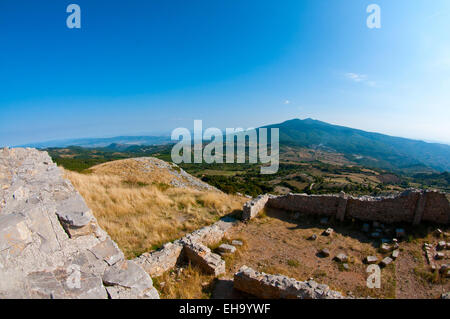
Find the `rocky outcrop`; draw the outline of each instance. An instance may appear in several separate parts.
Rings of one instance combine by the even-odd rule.
[[[244,205],[244,209],[243,220],[255,217],[265,206],[273,208],[313,215],[334,216],[339,220],[350,219],[356,219],[364,221],[377,221],[385,223],[407,222],[417,225],[423,221],[444,224],[450,223],[450,204],[445,194],[437,191],[412,190],[408,190],[395,196],[374,197],[370,196],[353,197],[345,194],[333,195],[321,195],[291,194],[280,196],[260,196],[255,200],[248,202]]]
[[[253,269],[243,265],[234,276],[234,288],[257,297],[265,299],[343,299],[344,297],[341,293],[329,289],[328,285],[319,284],[312,280],[304,282],[300,281],[281,275],[271,275],[255,271]]]
[[[91,211],[69,181],[64,179],[60,170],[52,161],[46,152],[41,152],[34,149],[6,149],[0,150],[0,298],[159,298],[158,294],[153,286],[151,277],[138,265],[131,261],[126,261],[122,252],[106,232],[101,229]]]

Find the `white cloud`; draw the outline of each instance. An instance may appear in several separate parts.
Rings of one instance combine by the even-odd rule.
[[[378,84],[374,81],[370,80],[368,80],[368,76],[364,74],[350,73],[346,73],[345,76],[346,78],[358,83],[363,83],[371,87],[374,87]]]
[[[290,104],[291,102],[292,101],[286,100],[285,100],[284,104]]]
[[[363,74],[350,73],[346,73],[345,75],[347,78],[352,80],[356,82],[361,82],[366,80],[367,76]]]

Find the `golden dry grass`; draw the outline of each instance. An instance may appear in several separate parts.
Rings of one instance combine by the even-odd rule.
[[[155,287],[159,290],[162,299],[206,299],[211,297],[215,277],[212,275],[208,275],[196,266],[190,264],[185,267],[166,272],[161,277],[153,278]]]
[[[246,198],[230,195],[215,191],[204,191],[188,188],[177,188],[158,181],[153,174],[148,180],[140,171],[127,170],[125,174],[115,174],[117,163],[111,162],[108,170],[103,163],[102,172],[98,174],[94,168],[90,174],[82,174],[70,171],[65,171],[65,175],[84,198],[96,217],[100,225],[117,243],[124,252],[127,258],[132,258],[182,236],[200,227],[213,223],[222,216],[241,209]],[[160,169],[158,175],[164,175],[164,169]]]

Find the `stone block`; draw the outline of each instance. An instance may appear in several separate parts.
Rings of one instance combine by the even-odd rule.
[[[192,243],[184,245],[184,254],[192,263],[197,265],[207,273],[209,274],[218,275],[225,273],[225,262],[219,255],[212,253],[210,249],[202,244],[196,243]]]
[[[390,257],[386,257],[380,262],[380,266],[383,267],[385,267],[392,263],[393,261],[394,260]]]

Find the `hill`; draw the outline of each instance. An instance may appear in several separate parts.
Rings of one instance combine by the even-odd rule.
[[[429,167],[439,171],[450,171],[450,145],[432,143],[368,132],[356,129],[335,125],[312,119],[295,119],[263,127],[268,128],[280,128],[280,145],[295,146],[341,153],[349,160],[364,166],[376,167],[388,169],[423,171]]]
[[[65,175],[84,198],[96,217],[99,223],[117,243],[128,258],[134,257],[157,248],[164,243],[181,237],[187,233],[218,220],[220,217],[241,209],[243,203],[246,199],[240,196],[228,195],[188,174],[177,166],[152,157],[146,157],[113,161],[95,166],[84,173],[65,170]]]

